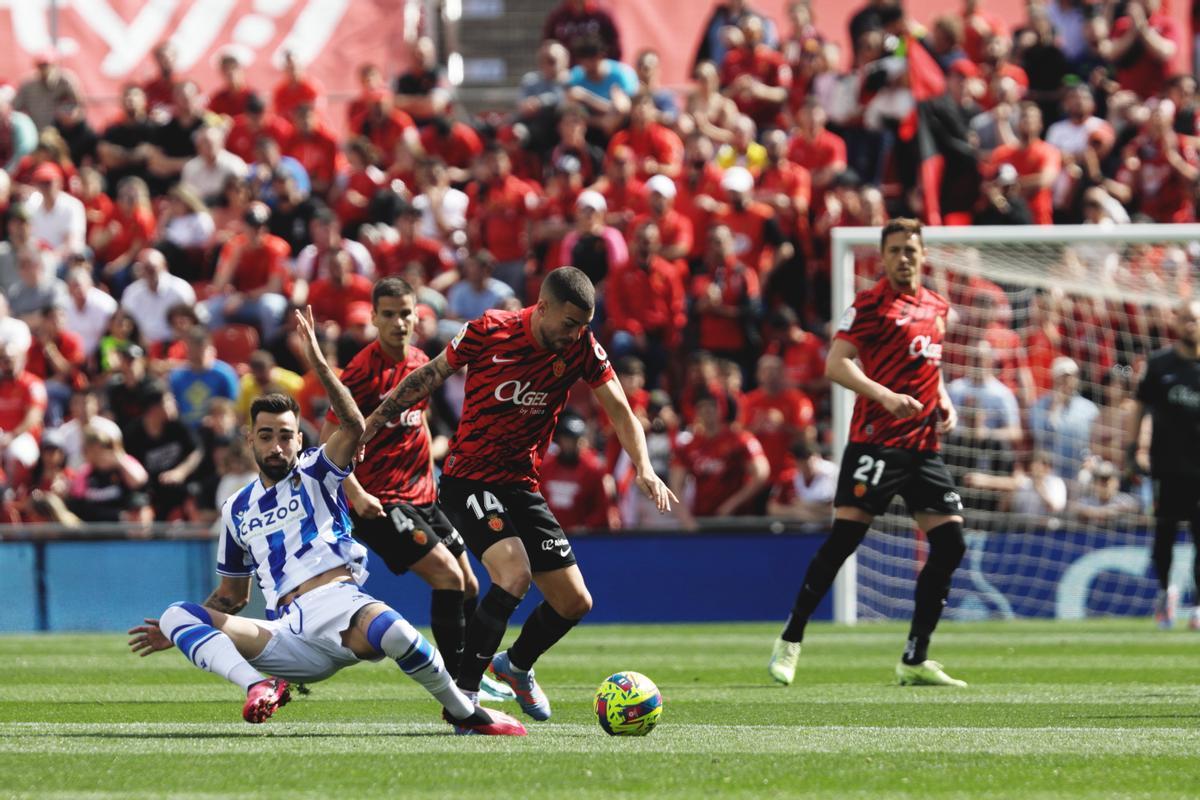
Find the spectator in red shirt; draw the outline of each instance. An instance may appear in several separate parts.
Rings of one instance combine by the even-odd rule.
[[[677,496],[691,499],[683,504],[689,513],[682,514],[686,528],[695,529],[695,517],[724,517],[753,513],[753,503],[767,485],[770,472],[770,465],[758,440],[749,432],[731,428],[721,414],[717,399],[710,394],[695,398],[696,420],[691,429],[678,437],[671,472],[671,485]],[[690,482],[692,490],[687,494],[681,494]]]
[[[313,194],[322,197],[327,194],[344,162],[335,136],[320,122],[315,109],[311,104],[301,104],[294,109],[294,132],[284,149],[285,154],[297,160],[309,175]]]
[[[288,148],[294,133],[294,127],[289,121],[274,113],[267,111],[264,103],[258,95],[252,93],[247,99],[244,106],[244,112],[235,118],[226,140],[226,148],[249,164],[256,161],[256,144],[259,138],[267,137],[275,141],[282,150]]]
[[[648,219],[634,231],[632,259],[627,267],[610,276],[607,297],[607,305],[614,357],[635,353],[645,364],[649,385],[657,387],[660,376],[681,344],[687,320],[683,285],[678,267],[660,256],[660,233],[657,223]]]
[[[697,343],[700,348],[715,354],[725,356],[745,366],[752,357],[750,335],[754,328],[760,291],[757,272],[736,257],[734,234],[727,225],[719,224],[709,229],[708,248],[704,264],[704,271],[693,279],[690,291],[692,302],[692,318],[697,328]]]
[[[346,117],[347,128],[354,128],[356,120],[360,118],[366,111],[373,98],[379,93],[387,91],[387,83],[382,72],[377,65],[370,63],[364,63],[358,67],[358,76],[360,87],[360,93],[347,104]]]
[[[176,86],[179,81],[175,74],[177,50],[173,43],[166,41],[156,46],[151,53],[159,73],[158,76],[142,84],[147,109],[152,112],[160,110],[172,114]]]
[[[794,252],[792,245],[784,241],[772,207],[753,200],[752,196],[755,180],[749,171],[741,167],[731,167],[723,174],[722,183],[727,201],[713,217],[712,223],[728,226],[734,237],[734,253],[736,258],[756,271],[761,282],[774,268],[776,263],[790,259]]]
[[[209,98],[208,109],[212,113],[226,116],[233,119],[245,112],[248,99],[255,94],[252,89],[246,85],[244,67],[239,52],[230,47],[220,54],[218,64],[223,84],[221,88]]]
[[[694,248],[694,229],[692,220],[673,208],[678,191],[676,183],[664,175],[655,175],[647,181],[649,211],[633,220],[629,229],[635,233],[641,225],[649,221],[654,222],[659,230],[660,246],[659,255],[668,261],[675,263],[681,278],[686,277],[687,271],[686,259]]]
[[[525,276],[529,245],[529,226],[539,202],[539,192],[537,188],[513,175],[511,161],[503,146],[493,143],[484,152],[480,179],[472,183],[467,190],[469,200],[468,213],[472,242],[475,248],[489,250],[496,260],[495,277],[510,286],[518,298],[525,297]]]
[[[1161,12],[1161,0],[1130,0],[1125,7],[1125,15],[1117,19],[1113,24],[1109,57],[1116,66],[1116,78],[1121,87],[1135,92],[1142,100],[1154,97],[1163,91],[1172,72],[1180,41],[1180,35],[1171,16]]]
[[[673,131],[656,121],[657,113],[653,97],[644,91],[633,98],[628,127],[618,132],[610,139],[608,150],[610,156],[620,147],[628,147],[633,153],[636,164],[636,174],[639,179],[645,179],[652,175],[659,174],[675,177],[680,173],[683,155],[683,143]]]
[[[26,370],[43,381],[46,389],[47,399],[46,420],[53,426],[61,423],[72,392],[83,387],[86,383],[85,369],[86,356],[81,338],[76,334],[66,329],[66,309],[59,306],[50,306],[42,310],[37,320],[31,320],[31,328],[34,338],[27,355]]]
[[[602,531],[619,529],[621,520],[617,508],[615,482],[585,438],[586,425],[582,419],[572,414],[564,414],[559,420],[554,436],[556,446],[549,451],[540,467],[540,485],[548,505],[564,531],[573,532],[583,530]]]
[[[1059,173],[1061,165],[1061,156],[1058,150],[1041,139],[1043,127],[1041,110],[1034,102],[1024,102],[1021,107],[1017,130],[1018,145],[1002,145],[993,151],[987,170],[990,175],[995,175],[1002,164],[1010,164],[1016,169],[1023,195],[1027,199],[1035,224],[1046,225],[1053,224],[1053,206],[1051,188]]]
[[[836,134],[826,129],[827,114],[817,98],[813,97],[805,101],[798,114],[796,131],[791,140],[788,152],[788,160],[807,169],[811,175],[813,190],[812,205],[818,208],[825,191],[836,176],[847,168],[847,152],[845,142]]]
[[[317,322],[335,321],[341,329],[346,326],[347,312],[352,303],[370,303],[373,284],[371,280],[355,272],[351,256],[344,250],[327,251],[319,271],[326,276],[309,284],[308,301]]]
[[[776,487],[786,474],[797,466],[790,450],[796,441],[805,441],[813,445],[816,436],[814,404],[808,396],[788,383],[786,370],[782,359],[774,355],[764,355],[759,358],[756,372],[758,387],[745,395],[742,401],[740,421],[743,428],[759,440],[770,465],[769,484]],[[760,510],[765,511],[765,496]]]
[[[377,166],[379,153],[376,147],[364,137],[359,136],[350,140],[345,147],[348,170],[339,176],[333,191],[335,198],[334,207],[347,236],[357,236],[359,227],[368,220],[368,207],[372,199],[385,184],[383,171]]]
[[[381,245],[378,259],[380,276],[397,275],[404,276],[409,265],[415,263],[420,266],[423,283],[440,292],[444,292],[457,278],[453,256],[449,249],[438,240],[421,236],[418,228],[423,213],[406,201],[399,205],[394,222],[396,238]]]
[[[572,65],[578,61],[574,51],[575,43],[584,37],[597,36],[604,46],[603,56],[617,61],[621,61],[622,51],[619,31],[611,14],[600,7],[596,0],[566,0],[550,12],[543,25],[542,39],[559,41],[571,49]]]
[[[636,158],[632,150],[627,146],[620,146],[609,153],[605,165],[605,175],[589,188],[601,194],[605,199],[607,207],[607,223],[620,231],[625,232],[633,219],[647,211],[648,207],[648,192],[645,182],[636,177]]]
[[[1144,129],[1125,148],[1123,162],[1116,181],[1108,184],[1116,198],[1133,206],[1156,222],[1167,223],[1183,223],[1195,220],[1194,186],[1200,174],[1200,159],[1190,143],[1174,130],[1175,107],[1170,100],[1161,100],[1154,106]]]
[[[714,144],[709,138],[697,131],[689,134],[685,143],[685,155],[684,172],[676,181],[677,194],[675,200],[675,208],[691,221],[693,230],[693,245],[687,256],[688,262],[697,262],[703,255],[707,240],[702,233],[707,230],[711,215],[720,207],[716,198],[724,196],[721,188],[722,170],[714,161]]]
[[[283,70],[285,77],[273,90],[273,109],[276,114],[288,119],[293,118],[300,107],[306,105],[315,107],[323,99],[323,91],[315,80],[305,77],[294,52],[290,49],[283,52]]]
[[[963,48],[968,58],[975,63],[982,63],[985,58],[985,42],[992,37],[1009,37],[1009,27],[1001,18],[981,8],[981,0],[965,0],[963,7]]]
[[[775,355],[782,359],[788,384],[797,388],[817,401],[829,391],[829,380],[825,375],[826,346],[821,338],[801,327],[796,311],[788,307],[780,307],[767,317],[764,353]]]
[[[11,342],[0,342],[0,457],[10,478],[32,468],[39,459],[39,444],[47,401],[46,390],[43,381],[25,370],[25,354]]]
[[[474,161],[483,151],[483,141],[472,126],[464,122],[443,117],[435,117],[420,132],[420,144],[426,155],[439,158],[459,173],[465,175]]]
[[[366,138],[380,151],[385,169],[392,164],[397,143],[403,138],[415,145],[418,138],[417,131],[412,118],[408,113],[395,107],[391,95],[385,92],[378,91],[367,98],[368,102],[364,113],[350,124],[353,133]]]
[[[270,218],[270,209],[262,202],[254,202],[248,207],[243,219],[246,231],[231,238],[221,250],[212,285],[214,294],[205,304],[209,312],[211,330],[217,329],[229,322],[240,322],[257,326],[263,341],[269,340],[280,325],[288,306],[285,283],[287,273],[285,262],[291,249],[283,239],[268,233],[267,228]]]
[[[761,130],[781,123],[782,111],[792,85],[791,69],[781,53],[763,43],[764,30],[762,18],[747,14],[740,19],[739,28],[742,34],[742,45],[727,52],[721,66],[721,83],[723,94],[733,99],[742,113],[750,117]]]
[[[90,234],[89,243],[95,252],[97,265],[102,266],[103,281],[113,288],[113,294],[119,297],[124,288],[134,279],[131,267],[139,252],[153,240],[156,232],[156,222],[151,205],[147,185],[141,178],[130,176],[123,179],[117,187],[116,202],[105,224]]]

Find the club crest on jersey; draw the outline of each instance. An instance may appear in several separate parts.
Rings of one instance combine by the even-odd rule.
[[[299,474],[293,474],[291,478],[291,484],[293,490],[299,490],[301,486],[301,478]]]
[[[561,359],[556,359],[553,364],[552,369],[553,373],[556,377],[560,377],[564,374],[566,366],[565,362]]]
[[[495,532],[503,531],[504,525],[502,518],[495,514],[490,514],[487,518],[487,524],[489,528]]]
[[[933,342],[931,336],[925,335],[918,335],[911,340],[909,348],[909,354],[911,358],[916,358],[921,357],[935,364],[939,363],[942,357],[943,347],[941,343]]]

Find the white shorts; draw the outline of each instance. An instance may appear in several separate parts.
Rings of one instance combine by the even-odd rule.
[[[303,594],[283,609],[278,619],[259,623],[272,630],[273,635],[261,654],[248,662],[263,673],[297,682],[316,682],[329,677],[344,667],[363,661],[342,643],[342,633],[348,629],[356,612],[366,605],[382,602],[365,593],[354,583],[344,581],[324,585]]]

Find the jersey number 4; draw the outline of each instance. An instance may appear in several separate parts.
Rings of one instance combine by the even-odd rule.
[[[466,501],[467,508],[480,520],[484,519],[486,512],[504,513],[504,509],[502,505],[495,495],[489,491],[484,491],[476,494],[469,495]],[[482,497],[482,505],[479,498]]]
[[[868,483],[873,486],[878,484],[882,477],[887,463],[882,459],[876,459],[869,455],[861,455],[858,462],[858,466],[853,475],[854,480],[863,483]]]

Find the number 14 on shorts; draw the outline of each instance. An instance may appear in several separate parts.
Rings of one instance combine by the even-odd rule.
[[[489,528],[498,532],[504,528],[504,522],[500,516],[505,510],[503,505],[493,493],[487,490],[468,495],[466,502],[467,508],[481,521],[486,518]]]

